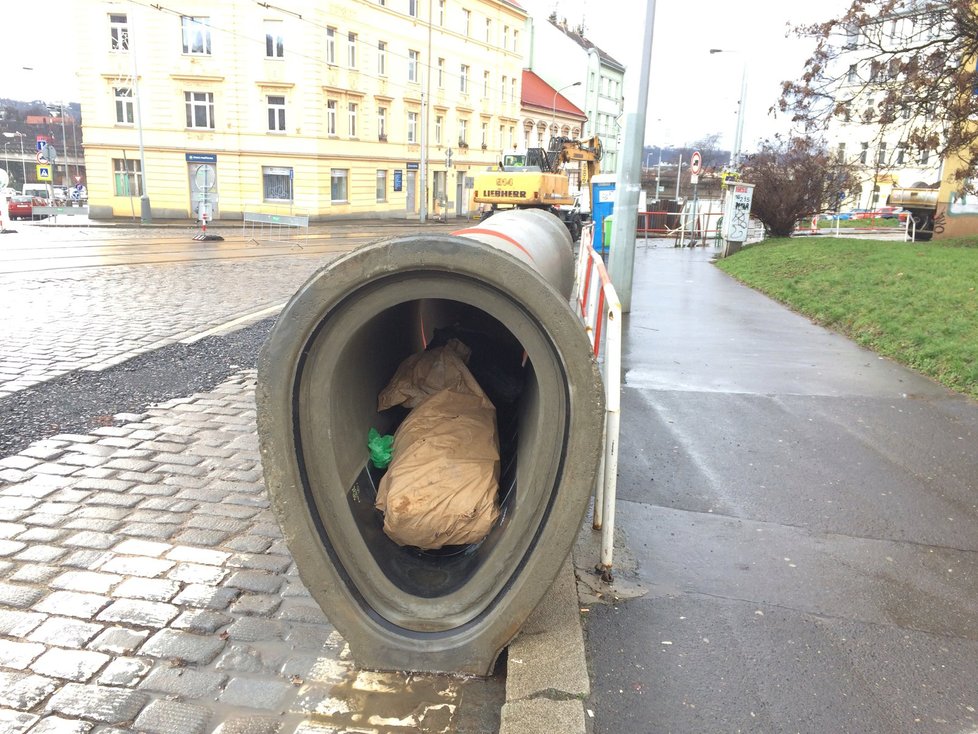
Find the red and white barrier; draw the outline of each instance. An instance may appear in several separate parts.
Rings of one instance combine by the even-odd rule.
[[[602,531],[600,566],[604,577],[610,580],[613,557],[613,538],[614,534],[620,416],[622,329],[622,308],[601,256],[593,247],[593,224],[587,224],[582,232],[576,268],[573,304],[582,319],[584,327],[593,346],[595,356],[600,361],[606,396],[606,411],[603,441],[604,449],[595,490],[593,517],[593,527]]]

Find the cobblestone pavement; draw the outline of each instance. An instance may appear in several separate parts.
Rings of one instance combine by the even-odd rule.
[[[145,732],[149,734],[336,734],[340,732],[496,732],[503,681],[355,671],[344,644],[301,583],[266,498],[259,465],[253,397],[254,373],[238,373],[213,391],[173,400],[137,414],[117,414],[114,422],[83,435],[56,435],[0,461],[0,731],[24,734]],[[270,279],[286,282],[297,273],[284,267]],[[150,279],[125,277],[116,285],[122,289]],[[228,277],[257,278],[258,272],[226,272]],[[64,276],[66,289],[80,287],[70,276]],[[88,305],[113,298],[89,297]]]
[[[0,397],[78,369],[99,369],[187,338],[241,316],[285,302],[312,273],[335,255],[315,258],[295,257],[215,262],[105,267],[0,276],[0,313],[5,314],[0,329]]]

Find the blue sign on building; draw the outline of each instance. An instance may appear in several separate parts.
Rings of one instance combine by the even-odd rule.
[[[403,173],[401,169],[396,169],[393,173],[393,190],[396,192],[402,191],[402,181]]]
[[[419,170],[419,163],[417,162],[408,162],[406,165],[407,170]]]
[[[206,163],[216,163],[217,158],[215,154],[191,153],[186,153],[185,156],[187,162]]]

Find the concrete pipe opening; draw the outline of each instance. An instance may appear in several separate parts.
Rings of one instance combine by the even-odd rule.
[[[521,212],[455,236],[412,236],[369,244],[321,269],[298,291],[281,315],[260,357],[258,399],[262,459],[271,500],[304,583],[349,644],[357,664],[364,668],[490,674],[498,655],[543,596],[569,552],[581,522],[595,478],[603,421],[603,393],[586,334],[567,303],[569,240],[559,219],[540,212]],[[373,507],[379,473],[367,461],[366,437],[370,428],[392,433],[407,411],[399,408],[378,413],[377,396],[403,360],[446,335],[456,336],[484,355],[484,389],[496,405],[500,452],[500,518],[483,542],[431,551],[395,544],[383,532],[383,515]],[[541,263],[550,283],[534,268]]]

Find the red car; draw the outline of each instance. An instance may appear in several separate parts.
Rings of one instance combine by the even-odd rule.
[[[897,218],[900,222],[905,222],[907,218],[907,212],[899,207],[893,206],[883,206],[873,210],[857,210],[852,215],[852,219],[892,219]]]
[[[8,214],[11,220],[18,219],[29,219],[33,218],[33,207],[46,206],[48,203],[46,199],[39,197],[35,197],[23,195],[17,195],[10,197],[8,203]]]

